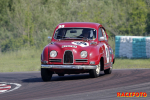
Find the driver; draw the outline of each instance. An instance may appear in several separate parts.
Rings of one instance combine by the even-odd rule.
[[[64,29],[60,29],[58,35],[57,34],[57,39],[63,39],[61,38],[65,37],[66,33],[66,30]]]
[[[66,31],[67,30],[63,29],[61,31],[61,36],[64,37],[66,33]]]
[[[90,34],[90,31],[88,30],[83,30],[82,33],[83,34],[83,38],[89,38]]]

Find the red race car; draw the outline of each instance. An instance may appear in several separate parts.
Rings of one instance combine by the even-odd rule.
[[[115,59],[114,56],[113,51],[111,47],[108,43],[108,36],[105,29],[102,25],[98,23],[82,22],[68,22],[64,23],[60,23],[55,29],[51,41],[43,50],[43,51],[41,55],[41,76],[44,82],[45,81],[50,81],[52,77],[53,74],[58,74],[58,76],[63,76],[66,74],[74,74],[85,73],[89,73],[90,76],[94,78],[98,77],[100,75],[100,71],[104,71],[105,74],[110,74],[112,71],[112,67]]]

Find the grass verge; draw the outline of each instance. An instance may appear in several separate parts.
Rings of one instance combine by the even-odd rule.
[[[134,69],[139,68],[150,68],[150,59],[127,59],[119,58],[121,59],[117,58],[115,61],[114,66],[113,64],[113,69],[133,69],[136,68]]]
[[[40,59],[42,50],[28,49],[24,49],[17,51],[13,52],[1,53],[0,54],[0,72],[15,72],[30,71],[39,71],[40,69]]]

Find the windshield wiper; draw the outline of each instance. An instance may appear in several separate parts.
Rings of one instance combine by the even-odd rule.
[[[85,40],[89,40],[89,38],[88,37],[78,36],[77,37],[77,38]]]
[[[81,36],[73,35],[77,38],[83,38],[83,36]]]
[[[71,40],[73,39],[80,40],[84,38],[74,38],[70,37],[66,37],[61,39]]]
[[[67,37],[59,35],[56,37],[60,37],[60,39],[67,39],[65,40],[69,39],[68,40],[73,39],[77,39],[80,40],[78,39],[88,40],[88,38],[81,36],[76,36],[75,38],[73,37]]]
[[[79,36],[76,38],[83,38],[83,36]]]
[[[64,36],[58,35],[56,36],[61,38],[62,39],[67,37]]]
[[[62,39],[71,39],[68,37],[62,36],[61,40]]]

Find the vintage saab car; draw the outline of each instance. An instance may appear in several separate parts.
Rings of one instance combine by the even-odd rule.
[[[105,29],[102,25],[97,23],[83,22],[68,22],[64,23],[61,23],[55,28],[54,33],[51,39],[51,42],[44,48],[42,53],[41,56],[41,76],[44,82],[45,81],[50,81],[52,77],[53,74],[58,74],[58,76],[63,76],[66,74],[74,74],[85,73],[89,73],[90,76],[94,78],[98,77],[100,75],[100,71],[104,71],[105,74],[109,74],[112,72],[112,68],[114,61],[114,56],[113,51],[111,47],[108,43],[108,36]]]

